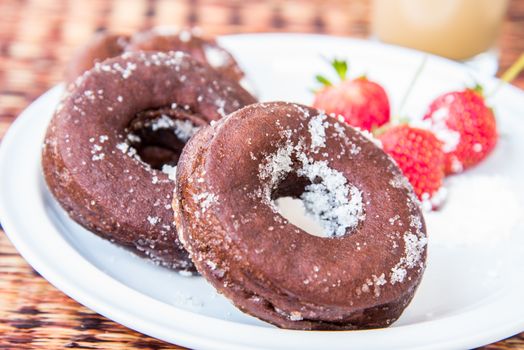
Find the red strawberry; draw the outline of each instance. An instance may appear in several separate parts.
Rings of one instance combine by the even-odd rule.
[[[486,158],[492,151],[497,143],[498,137],[496,122],[492,109],[487,106],[479,88],[455,92],[451,92],[441,95],[431,103],[424,117],[430,128],[443,143],[443,150],[445,154],[445,170],[447,174],[460,172],[477,164]]]
[[[414,188],[415,192],[425,208],[430,209],[438,207],[442,200],[443,192],[441,188],[444,177],[444,154],[442,150],[442,144],[431,131],[412,127],[406,124],[401,124],[390,128],[378,136],[379,140],[382,142],[383,150],[391,156],[397,163]]]
[[[384,89],[378,84],[363,77],[351,80],[346,79],[347,65],[345,61],[334,60],[332,64],[341,80],[340,84],[334,85],[328,80],[320,75],[315,78],[325,86],[316,93],[313,106],[330,114],[342,115],[347,123],[353,126],[370,131],[388,122],[390,118],[390,107],[387,95]]]

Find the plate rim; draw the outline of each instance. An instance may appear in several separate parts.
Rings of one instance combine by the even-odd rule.
[[[60,279],[60,274],[44,261],[39,256],[24,239],[24,234],[19,232],[18,224],[10,221],[8,205],[4,197],[0,195],[0,215],[6,235],[24,258],[45,278],[56,287],[74,299],[91,309],[130,328],[172,343],[172,337],[168,338],[154,330],[155,325],[148,325],[147,321],[139,322],[129,320],[135,312],[116,310],[104,300],[97,300],[84,291],[76,289],[65,280]],[[248,333],[255,332],[260,332],[268,335],[288,338],[297,334],[305,338],[311,338],[317,334],[329,335],[340,340],[350,340],[349,334],[366,334],[373,333],[373,337],[380,335],[387,337],[389,333],[408,328],[428,327],[442,320],[432,320],[416,324],[376,330],[343,332],[310,332],[283,330],[275,328],[265,328],[254,325],[246,325],[197,314],[174,307],[181,315],[193,317],[204,321],[216,323],[225,328],[233,327],[240,328]],[[4,137],[0,146],[0,166],[9,160],[9,151],[17,141],[17,136],[24,133],[24,126],[33,118],[32,109],[43,103],[53,94],[57,94],[64,85],[59,85],[49,90],[28,106],[13,123]],[[467,347],[475,346],[503,338],[524,329],[524,318],[513,325],[491,329],[497,330],[490,333],[485,333],[475,338],[470,338],[462,341],[446,339],[441,341],[436,347],[434,343],[429,346],[420,346],[425,348],[436,348],[461,346]],[[404,54],[424,54],[418,51],[389,45],[374,43],[363,40],[342,37],[312,34],[290,34],[267,33],[263,34],[239,34],[221,38],[240,38],[240,40],[249,40],[249,37],[293,37],[306,37],[309,41],[312,37],[323,40],[327,37],[333,40],[349,41],[357,44],[385,46]],[[249,346],[245,343],[233,342],[215,339],[207,339],[189,334],[187,330],[178,331],[176,343],[184,346],[214,348],[221,347],[230,349],[236,346],[240,347]],[[163,303],[139,292],[117,281],[112,280],[129,292],[137,293],[155,303]],[[111,278],[70,247],[86,263],[106,278]],[[459,63],[453,62],[439,57],[428,55],[433,59],[462,67]],[[0,172],[0,190],[6,180],[5,172]],[[517,90],[513,91],[522,94],[521,90],[511,86],[503,87]],[[246,341],[246,336],[241,338]]]

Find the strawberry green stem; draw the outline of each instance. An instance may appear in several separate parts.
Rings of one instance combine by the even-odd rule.
[[[507,83],[509,83],[517,77],[520,72],[524,69],[524,54],[523,52],[520,56],[510,68],[502,75],[501,80]]]
[[[343,60],[339,60],[335,58],[331,63],[332,66],[336,72],[342,82],[346,79],[347,69],[348,71],[348,66],[347,62]]]
[[[509,83],[515,79],[524,68],[524,52],[519,57],[502,75],[499,82],[494,89],[490,92],[489,97],[493,97],[504,84]]]
[[[407,90],[405,92],[398,109],[398,113],[392,116],[391,121],[394,122],[398,122],[400,117],[401,116],[406,103],[423,70],[426,64],[428,57],[427,55],[424,55],[421,62],[418,67],[412,78]]]
[[[376,138],[392,127],[399,124],[409,123],[409,118],[402,116],[403,109],[408,99],[426,64],[428,57],[427,55],[424,55],[411,80],[398,108],[398,113],[391,115],[389,122],[388,122],[380,127],[373,129],[372,133]]]

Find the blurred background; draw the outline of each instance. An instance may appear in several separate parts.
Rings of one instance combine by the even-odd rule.
[[[96,31],[108,30],[128,33],[158,25],[198,26],[208,35],[254,32],[290,32],[321,33],[363,38],[372,38],[413,47],[464,60],[484,51],[500,54],[500,69],[507,68],[524,50],[524,1],[520,0],[287,0],[230,0],[116,0],[112,1],[98,0],[84,1],[62,0],[1,0],[0,5],[0,138],[6,127],[25,105],[53,85],[61,81],[64,64],[75,49],[81,45]],[[488,59],[487,63],[481,60],[481,66],[491,72],[498,66]],[[524,83],[520,80],[514,83],[522,87]]]
[[[233,0],[79,0],[0,0],[0,139],[17,115],[32,101],[48,89],[62,81],[64,67],[75,50],[86,42],[95,32],[103,30],[126,33],[164,25],[183,27],[198,26],[208,35],[262,32],[294,32],[328,34],[375,40],[412,47],[473,64],[489,74],[499,74],[510,66],[524,50],[524,0]],[[20,348],[30,348],[29,344],[59,348],[67,347],[98,348],[142,348],[167,349],[171,346],[133,332],[94,313],[71,300],[37,275],[18,254],[0,230],[0,349],[4,339],[11,344],[20,344]],[[524,333],[503,342],[485,347],[491,349],[524,349]],[[524,89],[524,77],[520,77],[514,84]],[[40,311],[47,314],[47,323],[41,323]],[[38,309],[26,305],[37,305]]]

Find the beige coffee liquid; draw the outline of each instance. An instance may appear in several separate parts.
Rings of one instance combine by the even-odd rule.
[[[506,11],[508,0],[374,0],[372,18],[373,33],[382,41],[418,49],[457,60],[470,58],[493,47]]]

